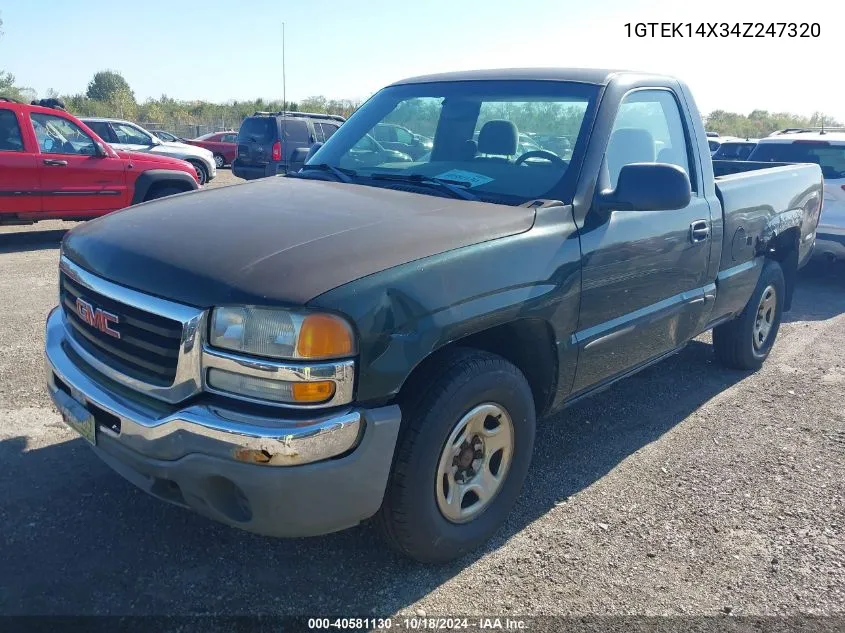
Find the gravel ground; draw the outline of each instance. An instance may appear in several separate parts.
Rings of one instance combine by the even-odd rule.
[[[408,562],[386,550],[370,525],[313,539],[273,540],[230,529],[144,495],[114,474],[60,421],[43,390],[43,318],[56,301],[57,244],[67,225],[61,222],[0,229],[0,296],[6,317],[0,340],[0,614],[157,614],[228,613],[379,615],[425,613],[429,615],[628,615],[744,615],[845,614],[845,552],[843,503],[845,463],[845,359],[845,266],[813,266],[802,272],[794,304],[765,368],[754,374],[724,370],[715,363],[708,337],[694,341],[680,354],[541,424],[527,487],[507,526],[484,551],[447,566],[430,567]],[[235,181],[225,169],[213,184]]]

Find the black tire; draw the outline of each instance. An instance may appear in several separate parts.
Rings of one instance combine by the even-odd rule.
[[[532,392],[523,374],[512,364],[499,356],[481,351],[456,348],[433,360],[407,387],[408,396],[400,401],[404,419],[384,500],[375,520],[387,542],[401,553],[422,562],[445,562],[464,555],[485,543],[503,524],[519,496],[530,465],[535,435],[535,410]],[[436,499],[437,472],[441,454],[454,428],[467,412],[481,404],[494,402],[506,411],[512,421],[513,443],[511,462],[498,490],[483,510],[468,522],[456,523],[445,518]]]
[[[195,169],[197,173],[198,178],[198,182],[200,186],[205,185],[208,181],[208,170],[205,165],[197,161],[188,161]]]
[[[769,259],[765,263],[756,287],[743,311],[734,319],[713,329],[713,344],[716,356],[720,363],[731,368],[747,370],[758,370],[769,354],[775,341],[781,322],[785,292],[785,282],[782,269],[778,262]],[[764,340],[755,344],[755,326],[758,320],[758,313],[764,294],[771,289],[775,292],[773,313],[771,317],[771,325]]]
[[[154,189],[148,193],[144,200],[145,201],[155,200],[156,199],[165,197],[183,192],[183,190],[177,187],[168,187],[159,187]]]
[[[218,169],[222,168],[224,167],[226,163],[225,158],[222,154],[216,153],[214,155],[215,164]]]

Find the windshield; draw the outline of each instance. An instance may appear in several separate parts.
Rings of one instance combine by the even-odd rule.
[[[845,145],[835,145],[825,141],[796,141],[789,143],[778,142],[774,143],[759,143],[749,157],[749,160],[763,162],[812,163],[820,165],[824,179],[838,179],[845,178]]]
[[[565,82],[531,81],[464,81],[408,84],[385,88],[365,103],[310,159],[301,175],[325,177],[325,171],[309,170],[307,166],[327,165],[345,171],[352,183],[406,189],[404,181],[418,183],[435,179],[465,188],[481,200],[517,204],[536,199],[571,200],[577,168],[570,164],[579,160],[585,141],[584,122],[593,117],[598,86]],[[420,189],[420,194],[445,195],[443,188]]]

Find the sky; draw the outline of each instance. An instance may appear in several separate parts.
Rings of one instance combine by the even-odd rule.
[[[690,86],[702,112],[723,109],[747,114],[754,109],[805,114],[821,111],[845,122],[845,85],[842,74],[845,0],[497,0],[273,0],[205,0],[198,2],[151,0],[121,3],[110,0],[0,0],[4,34],[0,39],[0,69],[16,74],[17,82],[42,94],[52,88],[63,94],[83,92],[95,71],[109,68],[123,73],[139,100],[162,95],[188,100],[276,99],[282,96],[282,26],[285,22],[287,99],[294,101],[313,95],[363,100],[384,85],[408,76],[453,70],[516,67],[591,67],[639,70],[676,75]],[[625,24],[640,22],[711,23],[720,22],[819,22],[819,38],[629,38]]]

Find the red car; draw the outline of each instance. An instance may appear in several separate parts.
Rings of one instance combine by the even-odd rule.
[[[60,107],[27,105],[0,96],[0,224],[27,224],[46,219],[84,220],[89,219],[141,202],[199,188],[194,166],[182,160],[150,154],[115,151],[83,123]]]
[[[225,165],[231,165],[237,154],[237,141],[238,133],[234,131],[225,131],[206,134],[197,138],[185,141],[186,143],[208,149],[213,153],[217,168],[221,168]]]

